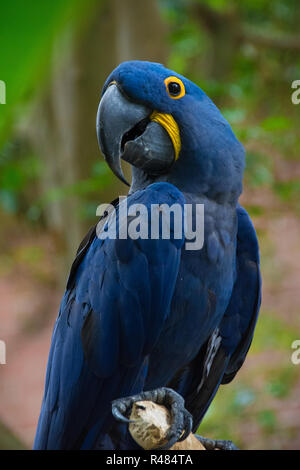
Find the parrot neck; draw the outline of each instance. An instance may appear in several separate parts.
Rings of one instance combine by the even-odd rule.
[[[140,190],[144,189],[151,184],[155,183],[156,182],[166,182],[167,180],[167,176],[169,175],[153,176],[147,174],[147,173],[140,169],[134,166],[132,166],[132,180],[129,192],[129,194],[132,194],[137,191]]]
[[[167,182],[177,187],[181,192],[186,193],[193,194],[197,196],[204,196],[220,204],[229,204],[235,207],[242,190],[242,181],[234,186],[233,185],[227,188],[223,191],[218,190],[205,179],[201,180],[197,171],[193,171],[190,175],[187,169],[177,167],[172,171],[165,175],[153,176],[149,175],[139,168],[132,166],[132,180],[129,192],[131,194],[139,190],[144,189],[151,184],[159,182]]]

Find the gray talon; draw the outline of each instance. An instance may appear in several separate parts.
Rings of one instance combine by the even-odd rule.
[[[205,448],[207,450],[217,450],[215,449],[222,450],[239,450],[232,441],[226,440],[212,440],[214,439],[205,438],[196,434],[195,435]]]
[[[121,400],[114,400],[112,403],[112,414],[116,420],[128,424],[134,422],[134,421],[128,419],[124,414],[127,413],[128,409],[130,410],[132,405],[133,404],[129,404],[128,399],[123,399],[125,400],[119,399]]]
[[[239,450],[232,441],[228,440],[216,440],[216,448],[220,449],[221,450]]]
[[[178,442],[185,440],[192,431],[193,422],[192,417],[192,415],[188,412],[186,410],[185,419],[184,417],[185,421],[184,432],[182,436],[178,439]]]
[[[127,417],[130,413],[133,403],[140,401],[147,400],[167,407],[171,413],[172,421],[167,437],[167,443],[159,448],[161,450],[167,450],[175,444],[176,442],[184,440],[190,433],[192,429],[192,415],[184,408],[184,400],[182,396],[170,388],[162,387],[162,388],[150,391],[145,391],[131,397],[123,398],[112,401],[112,413],[115,419],[124,423],[128,423],[132,422]]]

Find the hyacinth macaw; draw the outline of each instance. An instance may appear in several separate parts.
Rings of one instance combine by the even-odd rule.
[[[219,110],[202,90],[189,80],[159,64],[141,61],[130,61],[121,64],[112,72],[104,85],[97,118],[97,136],[107,162],[115,174],[124,181],[120,158],[132,165],[132,181],[127,200],[128,207],[139,202],[149,208],[154,204],[204,204],[204,244],[200,250],[186,249],[184,233],[181,238],[172,237],[175,221],[170,221],[170,239],[123,239],[99,238],[96,227],[92,228],[80,246],[72,267],[54,330],[48,363],[44,395],[34,449],[128,449],[137,447],[127,431],[126,422],[133,400],[149,399],[169,406],[174,421],[169,434],[167,448],[182,435],[197,429],[220,385],[231,381],[243,363],[251,343],[260,305],[259,247],[254,229],[246,210],[237,203],[241,193],[244,164],[244,150]],[[117,215],[119,202],[113,202]]]

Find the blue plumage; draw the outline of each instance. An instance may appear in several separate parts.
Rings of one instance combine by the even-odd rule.
[[[129,100],[156,111],[172,114],[180,129],[181,149],[179,157],[165,173],[158,175],[146,174],[143,168],[133,167],[133,184],[127,200],[128,207],[140,203],[150,210],[153,204],[204,205],[204,247],[196,251],[186,250],[184,233],[180,239],[174,236],[174,219],[170,221],[171,239],[99,239],[93,227],[81,245],[73,265],[53,333],[46,378],[45,391],[35,443],[37,449],[65,449],[129,447],[133,446],[123,426],[115,423],[111,414],[111,400],[162,386],[170,386],[183,395],[197,427],[221,383],[229,383],[241,366],[251,343],[260,303],[260,282],[258,245],[254,229],[247,213],[237,202],[241,192],[244,163],[244,151],[227,122],[204,92],[191,82],[158,64],[137,61],[121,64],[108,79],[103,90],[104,95],[110,83],[115,81]],[[185,85],[185,97],[173,100],[167,95],[164,82],[169,75],[179,77]],[[120,207],[115,203],[117,215]]]

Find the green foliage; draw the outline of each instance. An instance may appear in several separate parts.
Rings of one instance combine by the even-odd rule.
[[[27,188],[31,187],[31,190],[37,183],[37,181],[40,175],[41,166],[41,162],[39,158],[31,153],[25,147],[24,151],[20,151],[20,146],[18,145],[7,144],[0,155],[0,206],[9,213],[17,213],[26,207],[26,201],[24,199]],[[28,195],[30,199],[32,195]],[[30,204],[29,200],[27,204]]]
[[[270,186],[273,184],[274,178],[272,160],[265,155],[259,153],[248,151],[246,154],[246,180],[249,185],[253,187],[266,186]]]
[[[286,351],[290,352],[292,343],[295,338],[295,330],[291,327],[274,312],[269,312],[262,309],[257,325],[253,342],[251,349],[252,352],[259,352],[267,350]]]
[[[22,123],[36,97],[47,87],[48,78],[51,74],[51,60],[53,46],[63,32],[70,27],[75,25],[79,31],[93,10],[96,0],[63,0],[46,0],[38,3],[32,0],[17,0],[13,2],[1,2],[0,7],[1,28],[0,33],[0,79],[6,83],[6,105],[0,105],[0,206],[9,213],[23,213],[32,221],[38,220],[47,201],[62,195],[88,193],[99,183],[103,184],[103,179],[96,168],[88,181],[80,182],[76,188],[55,188],[40,198],[38,194],[39,179],[41,175],[41,158],[37,155],[33,155],[32,150],[27,148],[26,143],[13,140],[13,136],[16,131],[16,126]]]
[[[274,432],[276,428],[277,424],[277,422],[276,415],[273,410],[266,409],[261,411],[257,414],[257,419],[264,433],[270,434]]]
[[[52,202],[62,201],[67,198],[76,196],[80,197],[79,202],[78,211],[77,215],[84,219],[95,216],[97,206],[99,205],[99,201],[91,202],[86,196],[92,195],[100,190],[104,190],[112,183],[113,177],[111,172],[105,162],[101,161],[96,161],[92,167],[90,177],[84,180],[80,180],[73,184],[53,187],[44,193],[35,203],[32,207],[41,212],[45,206]]]
[[[233,382],[229,387],[225,386],[220,388],[215,399],[209,409],[202,423],[199,428],[198,433],[216,439],[226,439],[233,440],[236,445],[242,446],[242,442],[241,433],[238,425],[250,415],[254,405],[258,398],[258,392],[250,384]]]
[[[0,421],[0,450],[25,450],[26,448],[24,444],[10,431],[6,425]]]
[[[21,116],[26,110],[25,105],[34,97],[36,93],[47,84],[47,73],[49,69],[51,57],[51,50],[58,35],[71,23],[81,23],[95,1],[91,0],[88,4],[82,0],[45,0],[38,2],[31,0],[16,0],[12,2],[1,2],[0,7],[1,28],[0,33],[0,48],[1,52],[0,69],[0,79],[6,83],[6,105],[0,107],[0,147],[8,137],[17,116]]]
[[[274,187],[275,193],[279,195],[279,196],[283,202],[296,210],[298,215],[300,214],[300,180],[291,180],[289,181],[285,181],[275,182]]]
[[[287,397],[292,388],[296,383],[298,378],[297,371],[293,364],[288,364],[290,365],[283,368],[272,370],[272,375],[266,383],[265,388],[266,392],[270,394],[273,397],[281,399]]]

